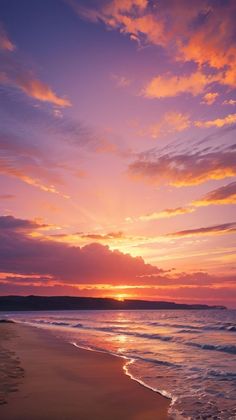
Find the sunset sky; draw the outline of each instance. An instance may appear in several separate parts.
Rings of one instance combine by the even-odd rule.
[[[233,0],[0,0],[0,285],[0,294],[76,295],[175,301],[179,302],[236,305],[236,214],[235,210],[236,198],[236,4]]]

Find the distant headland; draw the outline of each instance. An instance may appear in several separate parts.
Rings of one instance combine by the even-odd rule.
[[[228,309],[224,306],[211,306],[203,304],[187,304],[171,302],[159,301],[132,300],[128,299],[122,301],[110,298],[79,297],[65,296],[49,296],[51,297],[29,295],[31,296],[0,296],[0,311],[30,311],[37,310],[35,311],[48,310],[201,310],[224,309]]]

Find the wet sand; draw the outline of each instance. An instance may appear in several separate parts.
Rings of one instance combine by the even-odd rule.
[[[170,401],[159,394],[144,387],[124,374],[123,367],[124,363],[122,359],[106,354],[98,353],[80,349],[58,339],[48,331],[20,324],[0,324],[0,418],[4,420],[77,420],[164,420],[168,418],[167,412]]]

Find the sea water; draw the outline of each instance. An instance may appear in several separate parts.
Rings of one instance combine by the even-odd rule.
[[[195,310],[111,311],[82,311],[53,311],[8,313],[9,317],[17,321],[24,322],[50,329],[61,339],[67,340],[73,345],[93,350],[111,353],[124,358],[124,367],[125,373],[147,386],[171,398],[170,415],[171,419],[205,419],[236,420],[236,310]]]

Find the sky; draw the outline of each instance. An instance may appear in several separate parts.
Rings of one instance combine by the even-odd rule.
[[[236,307],[236,145],[235,141],[236,125],[236,1],[230,0],[0,0],[0,295],[21,294],[91,296],[172,301],[187,303],[203,303]]]

